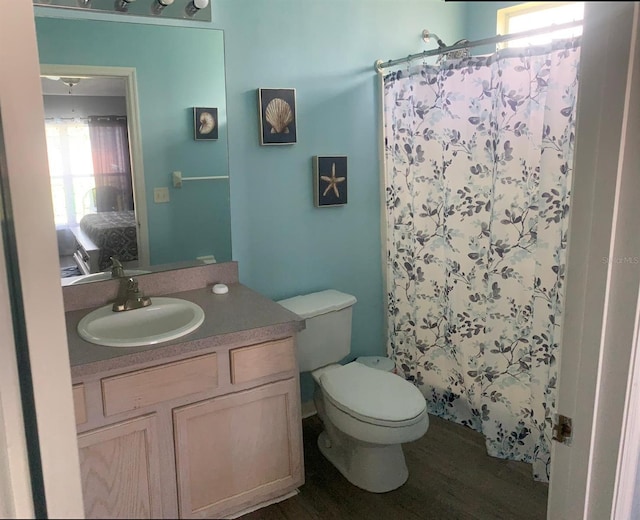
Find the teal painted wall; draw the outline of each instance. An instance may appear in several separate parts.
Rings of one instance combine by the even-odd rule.
[[[385,298],[382,276],[382,247],[380,235],[380,188],[379,79],[373,68],[375,60],[390,60],[434,48],[420,39],[424,28],[437,33],[447,43],[465,37],[466,3],[434,0],[217,0],[213,5],[213,22],[207,26],[224,30],[233,259],[238,261],[241,282],[274,300],[330,288],[353,294],[359,300],[354,308],[351,357],[385,354],[383,330]],[[257,88],[296,88],[298,143],[290,146],[259,146]],[[313,155],[348,155],[349,203],[343,207],[317,209],[313,206],[312,161]],[[312,381],[304,373],[302,379],[303,400],[311,398]]]
[[[178,169],[185,176],[228,175],[228,166],[225,97],[223,32],[201,26],[181,27],[82,19],[69,19],[36,17],[40,62],[50,64],[103,65],[136,68],[138,86],[146,196],[149,225],[151,263],[155,265],[193,259],[199,256],[214,254],[219,261],[231,261],[230,200],[228,180],[185,182],[182,189],[173,189],[171,182],[171,172]],[[219,141],[193,141],[193,106],[219,107]],[[170,185],[171,203],[157,205],[153,201],[153,188]]]
[[[389,60],[431,48],[421,40],[422,29],[429,28],[446,41],[463,38],[464,10],[462,3],[418,0],[217,0],[213,10],[214,25],[225,30],[229,148],[232,208],[233,252],[239,263],[241,282],[274,299],[331,288],[355,295],[358,301],[353,312],[352,356],[385,354],[383,328],[385,298],[382,279],[380,226],[379,123],[379,84],[373,65],[377,59]],[[296,88],[298,143],[290,146],[260,146],[256,88]],[[313,206],[312,161],[313,155],[348,155],[349,202],[346,206],[320,209]],[[303,378],[303,401],[311,397],[310,377]]]

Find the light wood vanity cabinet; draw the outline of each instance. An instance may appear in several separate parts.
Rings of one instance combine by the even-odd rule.
[[[152,367],[147,369],[101,379],[104,416],[110,416],[129,411],[217,388],[217,353],[207,354],[185,360]]]
[[[294,339],[289,337],[235,348],[221,347],[184,359],[162,363],[137,370],[73,380],[86,518],[225,518],[292,492],[304,482],[299,385]]]
[[[206,517],[218,518],[231,511],[244,509],[292,490],[300,483],[302,468],[299,434],[299,419],[295,409],[298,398],[298,382],[294,379],[287,379],[242,392],[215,398],[174,410],[174,421],[178,478],[179,511],[182,518]]]
[[[156,420],[155,413],[146,416],[101,428],[79,435],[78,442],[85,512],[86,518],[163,518],[160,494],[159,453],[158,449]]]

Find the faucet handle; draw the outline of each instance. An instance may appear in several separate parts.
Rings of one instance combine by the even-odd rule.
[[[112,278],[117,278],[124,277],[125,275],[123,266],[119,260],[114,256],[113,255],[110,259],[112,263],[112,268],[111,270]]]
[[[144,299],[148,299],[148,297],[145,297],[143,293],[139,289],[138,280],[132,277],[129,277],[126,282],[127,293],[127,297],[129,298]]]
[[[137,280],[132,277],[127,278],[123,277],[120,282],[120,289],[117,298],[112,307],[114,312],[130,310],[148,306],[152,304],[151,298],[143,294],[139,289]]]

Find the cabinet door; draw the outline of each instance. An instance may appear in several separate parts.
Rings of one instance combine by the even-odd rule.
[[[290,492],[303,483],[302,439],[298,382],[292,378],[234,394],[215,398],[174,410],[174,422],[179,503],[180,518],[203,517],[218,517],[234,513]]]
[[[78,440],[85,512],[86,518],[162,518],[160,496],[160,476],[158,458],[156,420],[155,413],[80,434]]]

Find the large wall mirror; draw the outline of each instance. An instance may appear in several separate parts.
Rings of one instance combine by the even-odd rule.
[[[113,256],[132,274],[231,259],[230,210],[223,31],[204,28],[70,18],[35,17],[42,78],[51,181],[63,285],[102,279],[109,276]],[[206,135],[213,122],[194,108],[210,108],[215,130]],[[180,187],[174,187],[173,175],[178,170],[184,179]]]

